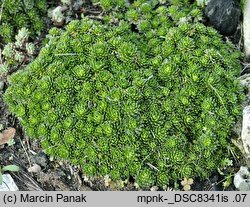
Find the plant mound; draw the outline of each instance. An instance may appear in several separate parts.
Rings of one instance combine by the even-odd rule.
[[[189,23],[189,21],[174,21],[169,14],[169,8],[165,6],[152,10],[151,5],[143,3],[142,8],[138,7],[141,16],[139,21],[134,21],[138,31],[132,32],[131,24],[126,21],[120,21],[118,26],[106,25],[86,19],[71,22],[64,31],[53,28],[50,32],[48,43],[41,51],[39,56],[24,70],[12,75],[10,79],[10,86],[4,95],[4,99],[8,104],[11,111],[19,118],[29,137],[40,138],[43,147],[49,155],[68,159],[74,164],[81,165],[87,175],[109,176],[114,180],[124,179],[133,176],[138,184],[143,187],[154,185],[163,186],[184,177],[196,177],[205,178],[223,164],[223,160],[228,156],[227,151],[230,131],[235,120],[240,111],[240,103],[242,98],[240,85],[234,77],[240,72],[239,54],[231,45],[223,42],[220,35],[213,29],[198,23]],[[197,12],[190,11],[193,15]]]
[[[0,41],[6,43],[13,42],[15,35],[19,29],[24,28],[22,27],[28,28],[30,33],[33,38],[43,30],[44,26],[44,22],[41,17],[47,13],[47,0],[22,0],[24,1],[16,0],[0,0]]]

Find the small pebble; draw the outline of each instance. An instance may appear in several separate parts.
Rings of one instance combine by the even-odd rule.
[[[41,167],[37,164],[32,164],[34,165],[28,168],[28,172],[30,172],[37,173],[41,171]]]
[[[158,186],[154,186],[150,188],[150,191],[157,191],[159,189]]]
[[[241,166],[239,171],[235,174],[234,181],[234,185],[238,190],[243,191],[249,191],[250,189],[250,177],[249,175],[250,173],[247,167]]]
[[[235,0],[209,0],[205,12],[206,15],[209,20],[210,24],[222,34],[225,35],[229,36],[234,34],[235,33],[240,22],[241,13],[241,9],[239,3]]]

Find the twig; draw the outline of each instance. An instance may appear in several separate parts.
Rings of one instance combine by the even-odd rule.
[[[24,182],[24,179],[19,177],[18,175],[14,174],[13,174],[19,181],[23,183],[27,186],[29,185],[29,186],[35,190],[39,191],[43,191],[43,189],[41,189],[39,185],[31,178],[24,173],[21,174],[27,178],[25,179],[28,179],[29,180],[31,184],[27,183],[29,182]],[[32,185],[33,183],[33,187]]]
[[[144,162],[152,153],[149,154],[143,159],[141,163],[140,168],[137,173],[137,177],[138,176]]]
[[[240,73],[241,74],[247,69],[248,69],[249,66],[250,68],[250,63],[246,64],[244,64],[244,67]]]
[[[151,75],[146,79],[144,79],[144,84],[149,81],[149,80],[153,78],[153,75]]]
[[[30,168],[31,166],[31,164],[29,156],[26,149],[25,148],[23,144],[21,139],[20,138],[19,136],[19,140],[24,150],[28,160]]]
[[[103,13],[103,12],[98,11],[94,10],[88,10],[86,8],[84,12],[87,13],[95,15],[99,15]],[[87,14],[86,16],[88,16]]]
[[[31,151],[29,141],[27,136],[25,135],[24,137],[26,141],[27,145],[29,151]]]
[[[227,179],[234,176],[234,174],[231,174],[227,176],[223,179],[218,182],[215,182],[215,185],[218,185]]]
[[[91,19],[103,21],[103,17],[99,16],[89,15],[87,17]]]
[[[23,174],[26,178],[30,180],[31,182],[39,191],[43,191],[40,187],[35,181],[25,174]]]
[[[157,171],[158,171],[160,170],[151,164],[150,163],[146,163],[148,166]]]
[[[81,54],[73,53],[65,53],[63,54],[53,54],[56,56],[76,56]]]
[[[237,155],[233,149],[229,146],[227,148],[228,150],[232,155],[235,161],[235,162],[239,163],[239,160],[237,159]]]
[[[34,155],[38,154],[34,151],[30,149],[29,148],[29,152],[33,155]]]

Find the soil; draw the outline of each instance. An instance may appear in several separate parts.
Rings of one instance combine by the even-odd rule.
[[[7,76],[0,76],[0,132],[10,127],[16,128],[16,132],[14,138],[15,143],[10,146],[7,144],[0,146],[0,166],[13,165],[17,165],[21,168],[18,172],[10,173],[18,187],[22,191],[76,191],[109,190],[142,190],[135,187],[132,179],[129,180],[125,187],[119,189],[115,184],[110,183],[108,187],[105,184],[104,178],[87,178],[84,174],[80,166],[74,166],[66,161],[60,160],[53,160],[43,153],[43,151],[38,140],[29,139],[25,134],[24,130],[19,123],[18,119],[14,115],[9,112],[8,108],[3,101],[3,95],[8,86]],[[199,191],[207,190],[211,191],[224,190],[223,186],[223,182],[225,181],[225,176],[215,172],[216,173],[204,181],[194,180],[194,184],[191,186],[191,190],[201,190]],[[225,175],[232,174],[238,171],[242,160],[234,160],[233,171],[230,167],[231,172],[226,172],[230,169],[225,169],[224,173]],[[48,20],[47,29],[36,41],[37,48],[42,48],[41,47],[41,43],[47,30],[53,25]],[[37,172],[29,172],[29,168],[35,164],[39,165],[42,168],[37,170]],[[232,37],[234,43],[239,47],[241,47],[239,40],[241,35],[237,34],[238,37]],[[241,125],[240,120],[236,126],[236,130],[235,137],[239,136]],[[95,10],[98,14],[98,9],[88,5],[89,12],[92,17]],[[172,189],[168,187],[168,190],[177,189],[183,189],[179,182],[177,185],[173,184]],[[236,190],[235,189],[231,181],[231,185],[227,188],[225,190]],[[89,13],[85,8],[84,12]],[[22,68],[24,66],[20,66],[18,69]],[[246,73],[247,69],[243,71]]]

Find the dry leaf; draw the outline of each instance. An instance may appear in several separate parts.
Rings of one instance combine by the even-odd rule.
[[[2,145],[8,143],[8,141],[14,137],[16,132],[16,129],[11,127],[9,128],[8,128],[1,133],[0,134],[0,145]]]

